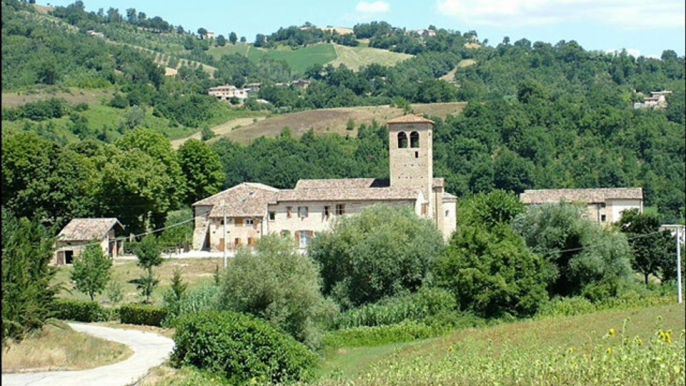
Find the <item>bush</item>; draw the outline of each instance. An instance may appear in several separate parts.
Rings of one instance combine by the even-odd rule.
[[[406,320],[420,322],[439,313],[449,313],[457,309],[457,300],[448,290],[437,288],[422,287],[417,293],[404,295],[386,299],[374,304],[364,306],[350,310],[342,314],[336,319],[334,324],[335,328],[347,328],[363,326],[375,326],[396,324]]]
[[[67,299],[56,299],[51,306],[51,316],[57,319],[64,320],[69,320],[88,323],[112,320],[116,318],[116,311],[113,309],[104,308],[98,303],[94,301],[86,301]]]
[[[254,379],[275,383],[307,380],[311,378],[313,368],[317,360],[316,355],[289,336],[279,332],[267,323],[251,316],[227,311],[222,312],[210,311],[183,318],[178,322],[174,338],[176,346],[172,356],[173,363],[178,367],[185,365],[208,370],[226,377],[232,383],[239,383]]]
[[[224,309],[247,313],[263,318],[311,348],[319,347],[321,337],[320,326],[338,311],[333,302],[323,297],[320,291],[320,277],[316,264],[307,256],[295,252],[292,240],[274,234],[260,239],[257,245],[257,252],[254,254],[247,250],[240,250],[228,267],[222,289],[222,305]]]
[[[181,318],[187,316],[197,314],[204,311],[219,310],[220,288],[213,285],[202,287],[193,291],[186,292],[178,302],[176,306],[168,309],[169,311],[166,318],[162,324],[166,327],[173,327],[176,321]],[[165,304],[169,304],[169,300],[165,298]]]
[[[330,349],[345,347],[375,346],[393,343],[410,341],[418,339],[424,339],[440,335],[448,330],[438,326],[434,327],[421,323],[406,321],[401,323],[381,326],[364,326],[339,330],[325,335],[324,340],[324,346]]]
[[[167,309],[157,307],[150,305],[132,304],[128,304],[121,307],[119,311],[121,323],[126,324],[132,324],[154,326],[160,327],[167,314]]]

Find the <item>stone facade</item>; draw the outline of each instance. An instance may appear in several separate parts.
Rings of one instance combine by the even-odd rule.
[[[74,258],[80,255],[89,244],[99,244],[103,252],[109,256],[114,258],[123,252],[124,240],[116,238],[115,231],[124,231],[124,226],[115,218],[75,218],[70,221],[61,231],[58,235],[55,245],[55,251],[52,263],[58,265],[71,264]]]
[[[638,209],[641,213],[643,210],[643,199],[642,188],[603,188],[599,189],[568,189],[546,190],[526,190],[520,196],[521,202],[528,205],[538,205],[548,203],[557,203],[564,202],[585,204],[587,208],[586,213],[586,218],[599,223],[605,223],[610,224],[620,220],[623,211],[631,209]]]
[[[444,191],[444,179],[433,177],[432,150],[432,121],[418,116],[410,115],[389,121],[390,181],[370,178],[311,180],[299,180],[294,189],[281,190],[261,184],[243,183],[193,204],[195,219],[193,250],[221,251],[254,244],[262,235],[273,233],[293,236],[297,247],[304,248],[318,232],[328,230],[338,217],[353,215],[374,204],[382,204],[411,207],[419,216],[432,220],[447,240],[456,228],[456,197]]]

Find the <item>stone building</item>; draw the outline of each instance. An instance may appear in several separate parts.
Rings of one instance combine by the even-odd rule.
[[[527,205],[537,205],[549,203],[558,203],[562,202],[575,203],[580,203],[587,206],[586,217],[599,223],[613,223],[620,220],[622,212],[629,209],[637,209],[643,213],[643,197],[642,188],[601,188],[599,189],[568,189],[546,190],[525,190],[520,196],[520,201]]]
[[[123,231],[125,227],[115,218],[74,218],[61,231],[57,236],[55,256],[53,263],[59,265],[68,264],[72,264],[74,258],[81,254],[87,246],[94,243],[98,243],[105,254],[111,257],[116,257],[123,252],[124,240],[115,238],[115,233]]]
[[[262,235],[273,233],[293,236],[299,248],[305,248],[317,232],[328,230],[337,217],[358,213],[368,206],[379,204],[409,206],[420,216],[432,220],[447,240],[456,228],[456,212],[457,198],[444,190],[444,178],[433,178],[432,147],[432,121],[416,115],[408,115],[388,121],[389,131],[389,147],[390,181],[370,178],[307,180],[300,180],[293,189],[277,189],[260,183],[243,183],[194,203],[195,225],[193,239],[193,250],[221,251],[254,244]]]

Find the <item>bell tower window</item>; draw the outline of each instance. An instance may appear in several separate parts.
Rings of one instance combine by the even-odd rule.
[[[398,148],[407,148],[408,144],[408,140],[407,136],[404,132],[400,132],[399,134],[398,132]]]
[[[418,132],[414,131],[410,134],[410,147],[413,148],[418,148],[419,146],[419,136]]]

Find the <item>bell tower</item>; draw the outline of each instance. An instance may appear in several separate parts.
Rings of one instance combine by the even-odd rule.
[[[435,209],[432,200],[433,169],[432,154],[432,130],[434,122],[421,116],[413,115],[406,115],[388,121],[389,131],[389,149],[390,183],[391,188],[402,188],[415,189],[421,191],[427,203],[427,207],[422,209],[421,215],[432,218]]]

